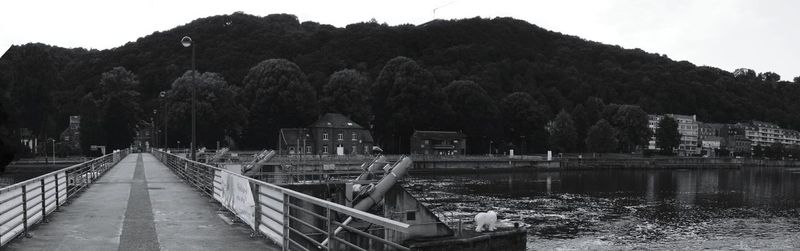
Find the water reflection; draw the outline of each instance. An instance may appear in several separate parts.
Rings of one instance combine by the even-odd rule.
[[[796,207],[800,198],[800,190],[797,182],[800,178],[800,174],[793,172],[785,172],[782,168],[764,167],[751,167],[740,169],[701,170],[613,170],[550,172],[527,172],[463,175],[448,175],[447,179],[454,179],[463,186],[454,187],[453,191],[512,198],[536,195],[546,195],[554,193],[581,194],[599,197],[641,196],[646,202],[653,202],[674,199],[681,204],[689,206],[693,205],[734,207],[749,206],[769,206],[779,208]],[[430,175],[416,176],[422,179],[436,179],[440,177]]]

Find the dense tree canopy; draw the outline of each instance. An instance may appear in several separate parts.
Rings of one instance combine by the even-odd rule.
[[[103,129],[104,123],[104,117],[100,112],[104,102],[95,97],[91,92],[84,96],[83,96],[80,102],[80,106],[81,126],[79,130],[81,148],[84,153],[89,153],[91,145],[106,145],[106,133]],[[102,95],[99,92],[98,95]]]
[[[431,73],[412,60],[404,58],[398,58],[390,61],[381,73],[374,89],[381,89],[386,88],[387,92],[377,92],[373,99],[382,99],[376,103],[384,109],[372,111],[376,114],[381,114],[381,123],[376,124],[381,131],[390,132],[398,138],[400,148],[395,150],[401,152],[408,152],[408,146],[407,141],[415,129],[445,129],[447,125],[447,118],[452,117],[452,111],[442,87],[436,82]],[[399,63],[395,68],[395,61]]]
[[[586,134],[591,125],[589,121],[588,115],[586,110],[582,104],[577,104],[570,114],[574,122],[575,129],[577,137],[576,148],[580,150],[585,150],[585,143],[583,139],[586,139]]]
[[[562,110],[549,125],[549,132],[550,136],[549,141],[550,146],[559,153],[563,153],[573,151],[575,150],[576,143],[578,136],[571,115],[564,110]]]
[[[273,147],[277,146],[276,136],[280,128],[287,127],[302,127],[312,122],[318,113],[317,109],[316,90],[308,83],[307,78],[303,71],[294,63],[284,59],[269,59],[261,62],[250,69],[244,80],[244,88],[241,96],[241,100],[248,110],[248,128],[246,132],[247,136],[244,142],[253,147]]]
[[[503,99],[501,104],[502,110],[502,114],[506,130],[511,137],[531,134],[533,130],[537,130],[537,128],[543,128],[543,126],[548,119],[543,108],[538,102],[534,100],[532,96],[527,93],[521,92],[516,92],[509,95]]]
[[[121,149],[130,146],[135,135],[135,126],[140,120],[142,112],[140,104],[139,82],[136,75],[123,67],[115,67],[109,71],[102,74],[97,95],[90,94],[83,99],[95,99],[93,100],[84,100],[87,106],[84,112],[89,119],[83,123],[90,122],[94,123],[90,127],[99,125],[98,132],[87,133],[87,139],[81,141],[85,141],[84,148],[88,145],[105,145],[109,149]],[[96,112],[98,116],[91,116],[91,112]],[[89,140],[97,140],[97,142],[93,142]],[[87,109],[98,109],[93,111]]]
[[[235,139],[240,137],[246,123],[246,109],[236,100],[240,92],[238,87],[229,85],[221,75],[216,73],[194,73],[194,79],[191,71],[187,71],[184,75],[173,82],[171,90],[167,92],[169,130],[172,137],[171,142],[179,141],[190,142],[191,136],[191,94],[192,88],[196,88],[196,127],[198,147],[215,147],[217,141],[221,144],[231,146]]]
[[[588,152],[601,153],[615,152],[618,147],[617,131],[613,126],[604,119],[602,119],[591,127],[587,133],[587,137],[585,141]]]
[[[323,86],[322,93],[322,97],[320,101],[322,112],[335,112],[351,116],[351,119],[363,126],[369,126],[371,114],[369,100],[369,86],[368,79],[362,74],[355,70],[349,69],[334,72],[325,86]]]
[[[14,159],[15,155],[15,147],[14,142],[10,137],[10,131],[8,127],[9,121],[8,114],[6,114],[3,104],[0,101],[0,175],[4,172],[6,166]]]
[[[613,125],[619,130],[619,141],[623,151],[628,152],[634,151],[638,147],[646,144],[650,136],[651,130],[647,127],[648,123],[648,118],[646,113],[638,106],[626,105],[621,105],[613,117]]]
[[[497,128],[481,127],[481,140],[492,140],[501,151],[523,144],[535,151],[542,151],[548,142],[543,123],[553,119],[554,111],[571,111],[579,136],[603,118],[619,129],[620,143],[626,151],[641,143],[641,127],[630,128],[621,124],[642,122],[627,116],[616,117],[617,113],[630,114],[627,107],[614,104],[636,105],[645,113],[696,114],[701,121],[727,123],[748,120],[770,121],[787,128],[800,128],[800,85],[784,80],[772,72],[757,73],[751,69],[741,68],[732,72],[670,59],[665,55],[603,44],[555,32],[513,18],[436,20],[418,26],[410,25],[390,26],[373,22],[351,24],[343,28],[312,22],[301,22],[293,15],[280,14],[261,17],[240,13],[199,19],[163,32],[157,32],[112,49],[104,50],[68,49],[39,44],[14,45],[0,59],[0,96],[15,128],[28,128],[39,138],[55,136],[66,127],[69,115],[83,114],[88,121],[116,121],[117,111],[107,110],[109,102],[124,102],[108,99],[100,84],[103,73],[118,65],[136,74],[139,110],[150,111],[159,107],[158,92],[165,91],[190,68],[191,54],[178,43],[188,33],[196,42],[197,68],[204,72],[218,72],[229,85],[243,88],[238,101],[248,112],[242,138],[247,148],[273,147],[277,128],[305,126],[320,113],[319,100],[354,96],[324,89],[335,82],[332,73],[351,68],[363,76],[370,88],[361,88],[361,96],[368,97],[371,108],[368,118],[375,127],[373,132],[380,145],[394,144],[388,139],[397,138],[407,141],[407,133],[415,129],[439,129],[473,131],[470,118],[452,111],[462,109],[474,101],[453,100],[442,88],[457,80],[471,80],[486,93],[475,96],[477,102],[494,103],[498,110]],[[111,136],[91,129],[98,140]],[[350,111],[352,117],[363,121],[361,111]],[[585,118],[574,115],[585,111]],[[97,111],[94,116],[84,108]]]
[[[453,128],[460,128],[467,135],[472,147],[468,149],[469,153],[484,153],[488,151],[484,146],[488,146],[488,138],[499,136],[496,132],[499,128],[496,124],[499,115],[499,111],[495,103],[482,87],[472,81],[459,80],[452,82],[443,89],[454,112]]]
[[[670,117],[666,116],[660,120],[658,124],[658,128],[655,133],[656,143],[656,147],[660,148],[662,153],[669,154],[669,155],[673,154],[673,150],[677,148],[680,144],[680,138],[681,136],[678,130],[678,124],[676,120]]]

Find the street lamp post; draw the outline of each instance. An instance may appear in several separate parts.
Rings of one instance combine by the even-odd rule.
[[[53,157],[52,156],[53,162],[51,163],[55,164],[55,139],[51,138],[50,139],[52,142],[52,155]]]
[[[160,93],[160,97],[163,103],[164,108],[163,109],[162,113],[163,117],[164,131],[164,142],[163,144],[165,149],[169,148],[168,140],[167,121],[167,108],[166,95],[166,91],[161,91]]]
[[[197,142],[196,139],[196,126],[195,103],[195,92],[196,87],[195,78],[196,73],[195,70],[195,47],[192,40],[189,36],[184,36],[181,40],[181,44],[185,47],[192,47],[192,73],[191,104],[191,116],[192,120],[191,131],[191,141],[190,145],[191,153],[191,159],[196,161],[196,154],[195,150]]]
[[[148,147],[153,148],[155,148],[157,143],[156,142],[157,138],[156,133],[156,129],[154,117],[150,117],[151,123],[149,130],[150,130],[150,137],[148,140],[148,141],[152,141]],[[155,117],[155,109],[153,112]]]
[[[155,120],[156,122],[158,117],[157,109],[153,109],[153,117],[151,117],[151,127],[153,134],[152,133],[153,143],[153,147],[155,147],[159,146],[159,139],[158,135],[159,131],[158,128],[159,128],[155,122]]]

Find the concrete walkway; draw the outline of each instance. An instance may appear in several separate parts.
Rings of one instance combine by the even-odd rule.
[[[184,183],[165,166],[151,155],[146,153],[129,155],[69,204],[49,217],[49,223],[36,226],[31,230],[32,238],[19,238],[11,242],[4,250],[266,250],[281,250],[275,245],[263,238],[249,238],[251,228],[241,223],[230,225],[219,216],[216,211],[219,206],[213,200]]]

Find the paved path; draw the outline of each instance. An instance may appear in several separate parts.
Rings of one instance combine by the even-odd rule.
[[[31,230],[32,238],[22,238],[12,241],[5,250],[268,250],[279,250],[279,248],[263,238],[249,238],[250,230],[246,225],[238,224],[230,225],[216,214],[217,204],[211,203],[212,199],[206,196],[184,183],[167,168],[151,155],[145,154],[130,154],[64,208],[48,217],[51,223],[39,225]]]

